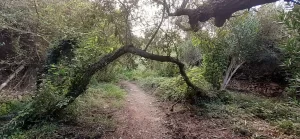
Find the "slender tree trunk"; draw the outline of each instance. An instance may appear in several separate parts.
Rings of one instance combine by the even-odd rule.
[[[229,66],[226,71],[226,74],[225,74],[221,88],[221,90],[225,90],[233,76],[237,71],[245,62],[243,60],[241,63],[237,64],[238,62],[237,63],[236,58],[232,58]]]
[[[25,68],[25,65],[24,64],[19,67],[18,68],[15,72],[14,70],[14,73],[10,75],[6,81],[0,85],[0,91],[5,87],[6,87],[9,82],[21,71]]]
[[[230,61],[230,63],[226,71],[226,73],[224,77],[223,82],[220,89],[223,90],[227,89],[226,88],[226,83],[229,78],[231,72],[234,65],[234,59],[233,57]]]
[[[231,74],[227,81],[225,85],[225,90],[226,88],[233,76],[237,71],[245,62],[241,62],[243,63],[238,64],[234,70]]]

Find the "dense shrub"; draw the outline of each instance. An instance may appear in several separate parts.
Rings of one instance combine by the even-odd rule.
[[[178,75],[175,77],[164,77],[150,76],[142,78],[137,78],[142,86],[147,89],[155,89],[156,91],[156,95],[160,96],[162,99],[167,100],[177,100],[188,97],[192,91],[188,87],[185,82],[180,75],[176,74]],[[187,75],[189,76],[191,81],[196,85],[203,88],[208,90],[212,88],[210,84],[204,78],[203,74],[204,70],[198,67],[196,67],[187,71]]]

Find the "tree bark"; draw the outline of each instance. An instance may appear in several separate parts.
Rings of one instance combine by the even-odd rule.
[[[236,58],[232,58],[229,66],[224,77],[223,82],[221,88],[221,90],[225,90],[233,76],[237,71],[245,62],[243,61],[238,64],[236,63],[239,61],[236,61]]]
[[[0,91],[5,87],[6,87],[7,84],[21,71],[25,68],[25,65],[24,64],[19,67],[18,68],[15,72],[14,70],[14,73],[10,75],[6,81],[0,85]]]
[[[229,19],[232,15],[234,13],[241,10],[248,9],[252,8],[252,7],[269,3],[273,3],[279,0],[208,0],[202,5],[195,9],[189,9],[181,8],[177,9],[174,13],[170,13],[167,15],[172,16],[181,16],[185,15],[189,17],[189,23],[194,31],[198,31],[199,30],[198,26],[198,22],[205,22],[212,18],[215,18],[214,21],[215,26],[219,27],[223,26],[227,19]],[[165,1],[163,2],[162,2],[158,0],[153,0],[156,2],[162,4],[167,5]]]

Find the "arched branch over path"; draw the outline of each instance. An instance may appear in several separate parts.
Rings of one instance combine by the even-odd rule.
[[[128,46],[124,46],[112,53],[108,54],[103,57],[96,63],[92,65],[85,70],[82,75],[81,75],[73,81],[72,85],[69,89],[69,91],[66,95],[66,98],[68,98],[69,102],[68,104],[72,102],[80,95],[86,90],[87,85],[88,85],[91,78],[96,72],[102,69],[112,62],[117,59],[121,56],[127,53],[129,53],[143,57],[149,59],[161,62],[169,62],[173,63],[177,65],[180,71],[180,73],[187,85],[193,89],[197,94],[197,96],[204,97],[205,97],[206,91],[198,87],[191,82],[188,77],[185,71],[184,64],[177,59],[174,58],[169,56],[164,56],[152,54],[140,49],[135,47],[132,45],[126,45]]]
[[[90,81],[93,75],[98,71],[102,69],[123,55],[129,53],[143,57],[149,59],[161,62],[170,62],[176,64],[180,70],[180,73],[187,85],[195,91],[197,96],[200,97],[206,98],[206,91],[198,87],[191,82],[186,74],[184,64],[177,59],[169,56],[164,56],[152,54],[140,49],[135,47],[132,45],[128,45],[122,47],[115,51],[104,56],[97,62],[82,70],[76,72],[76,76],[73,80],[64,99],[49,108],[45,108],[45,110],[31,110],[35,108],[41,108],[34,106],[40,104],[38,102],[41,96],[36,97],[35,101],[38,103],[31,103],[30,105],[31,107],[27,110],[25,110],[7,124],[2,131],[2,138],[6,134],[11,134],[14,129],[21,127],[27,127],[36,123],[41,119],[45,120],[45,118],[51,116],[55,116],[59,113],[70,104],[75,101],[76,98],[85,92]]]

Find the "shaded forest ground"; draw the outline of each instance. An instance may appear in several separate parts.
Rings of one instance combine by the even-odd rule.
[[[223,107],[221,111],[216,108],[201,108],[187,104],[179,104],[175,105],[174,110],[170,111],[173,103],[166,101],[161,101],[157,98],[153,98],[150,94],[154,90],[145,92],[135,84],[128,82],[121,83],[128,92],[127,103],[121,113],[116,114],[117,119],[121,121],[120,126],[116,131],[117,137],[130,138],[162,138],[189,139],[200,138],[198,139],[207,138],[217,138],[221,139],[234,138],[280,138],[284,139],[293,138],[299,138],[294,136],[285,135],[283,130],[280,130],[273,125],[257,117],[253,117],[249,114],[241,113],[231,117],[229,115],[234,113],[226,112],[225,107],[217,103],[215,106]],[[159,118],[159,120],[150,121],[146,119],[156,119]],[[143,133],[138,135],[134,135],[137,133]]]
[[[176,138],[180,139],[187,138],[240,138],[233,133],[231,129],[227,128],[226,122],[222,120],[204,119],[199,119],[196,114],[188,107],[180,104],[176,106],[173,112],[169,111],[172,103],[159,101],[158,99],[143,90],[135,84],[124,80],[121,84],[125,89],[128,93],[127,95],[125,104],[123,109],[115,114],[115,118],[118,122],[116,132],[109,135],[104,138],[144,139],[150,139],[154,138],[158,139],[169,138]]]
[[[93,139],[103,138],[112,139],[121,137],[125,139],[138,138],[173,138],[180,139],[184,138],[188,139],[199,138],[255,138],[262,139],[266,138],[287,139],[296,139],[299,134],[298,123],[300,110],[297,104],[280,102],[280,101],[249,94],[243,94],[236,92],[232,92],[223,95],[223,99],[210,102],[205,102],[195,105],[191,105],[183,102],[175,105],[174,111],[169,111],[174,102],[165,100],[161,95],[164,94],[155,83],[146,78],[142,78],[134,82],[123,81],[117,84],[111,83],[105,83],[91,84],[87,92],[66,110],[65,115],[62,120],[56,123],[44,123],[35,127],[27,132],[14,135],[15,138],[69,138],[82,139],[95,138]],[[16,109],[28,98],[25,96],[21,98],[17,96],[14,101],[6,105],[11,107],[6,109]]]

